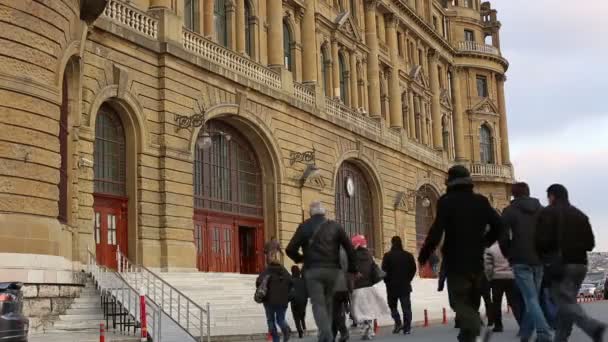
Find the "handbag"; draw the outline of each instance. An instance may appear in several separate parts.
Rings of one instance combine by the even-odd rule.
[[[254,301],[259,304],[264,302],[268,292],[268,284],[270,279],[270,275],[265,275],[262,279],[259,285],[256,289],[254,296]]]

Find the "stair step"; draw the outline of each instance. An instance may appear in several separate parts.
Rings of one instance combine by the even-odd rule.
[[[90,306],[92,307],[78,308],[74,308],[70,307],[65,313],[65,315],[85,315],[102,314],[102,310],[100,307],[96,306]]]
[[[104,320],[104,318],[103,314],[98,312],[99,313],[89,314],[68,315],[60,315],[59,317],[60,321],[64,321],[66,322],[70,321],[89,320]]]
[[[99,331],[100,322],[105,324],[105,319],[100,319],[96,320],[88,320],[66,321],[57,321],[53,327],[53,330],[65,330],[69,331],[90,330],[94,330]]]

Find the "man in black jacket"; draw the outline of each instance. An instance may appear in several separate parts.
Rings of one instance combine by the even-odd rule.
[[[486,248],[496,242],[502,231],[502,224],[499,216],[486,197],[473,193],[473,184],[469,171],[464,167],[459,165],[451,168],[448,172],[447,193],[440,198],[437,205],[437,217],[420,252],[418,260],[420,265],[425,265],[444,237],[442,253],[444,257],[452,308],[455,312],[460,327],[459,342],[473,342],[480,336],[481,328],[481,319],[479,313],[482,279],[484,275],[483,255]],[[484,335],[485,340],[489,339],[489,330]],[[486,231],[488,224],[490,228]]]
[[[340,267],[340,247],[344,248],[348,258],[348,273],[356,273],[355,252],[351,242],[346,233],[336,222],[328,220],[325,216],[326,211],[319,201],[311,202],[310,209],[311,217],[299,226],[286,249],[286,254],[296,263],[304,263],[304,275],[312,305],[313,313],[318,330],[318,342],[333,342],[332,321],[332,310],[335,287]],[[302,248],[303,254],[299,253]]]
[[[412,291],[411,283],[417,271],[415,258],[412,254],[404,250],[401,238],[395,235],[391,240],[391,250],[384,255],[382,262],[382,269],[386,274],[384,279],[387,291],[388,303],[393,318],[395,322],[393,333],[396,334],[403,330],[404,334],[411,334],[412,313],[411,300],[410,296]],[[403,313],[403,321],[402,323],[398,307],[398,302],[400,302]]]
[[[549,187],[547,191],[550,205],[541,212],[537,222],[536,242],[538,249],[542,256],[553,256],[549,271],[552,278],[552,291],[558,306],[557,328],[554,342],[566,342],[571,334],[574,323],[582,330],[595,342],[602,342],[606,329],[606,325],[586,315],[581,306],[577,304],[577,296],[587,272],[587,253],[593,250],[595,246],[594,235],[588,217],[578,209],[570,204],[567,190],[563,185],[556,184]]]
[[[512,194],[514,198],[510,205],[503,211],[502,218],[505,228],[505,232],[500,242],[501,249],[512,265],[516,283],[523,297],[525,309],[520,331],[520,337],[523,342],[529,341],[535,330],[537,334],[537,340],[541,342],[547,342],[552,340],[550,327],[542,310],[539,297],[543,276],[543,267],[534,242],[536,231],[536,219],[543,207],[537,199],[530,197],[530,189],[526,183],[521,182],[512,185]]]

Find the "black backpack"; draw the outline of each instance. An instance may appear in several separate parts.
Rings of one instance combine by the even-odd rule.
[[[267,295],[268,291],[268,285],[270,278],[271,275],[265,275],[262,279],[254,294],[254,301],[257,303],[263,303]]]

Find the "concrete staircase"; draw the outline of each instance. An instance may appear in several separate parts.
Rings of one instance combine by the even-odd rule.
[[[89,280],[81,293],[80,297],[76,298],[72,305],[68,309],[65,314],[59,316],[59,320],[53,326],[52,331],[73,331],[92,330],[99,331],[99,324],[105,321],[102,310],[100,296],[93,283]]]
[[[212,336],[264,334],[267,330],[265,316],[263,307],[253,301],[256,276],[236,274],[215,273],[169,272],[167,273],[159,273],[159,276],[203,307],[210,302]],[[414,320],[420,322],[424,320],[424,310],[428,310],[429,320],[442,320],[442,311],[444,307],[449,309],[447,293],[437,293],[437,280],[428,280],[416,279],[413,285],[414,291],[412,296]],[[316,330],[310,304],[307,313],[307,323],[309,330]],[[380,325],[391,325],[393,319],[389,316],[379,318]],[[386,290],[383,282],[376,286],[386,299]],[[290,310],[288,310],[288,320],[293,330],[295,330]],[[447,314],[451,314],[450,309]]]

